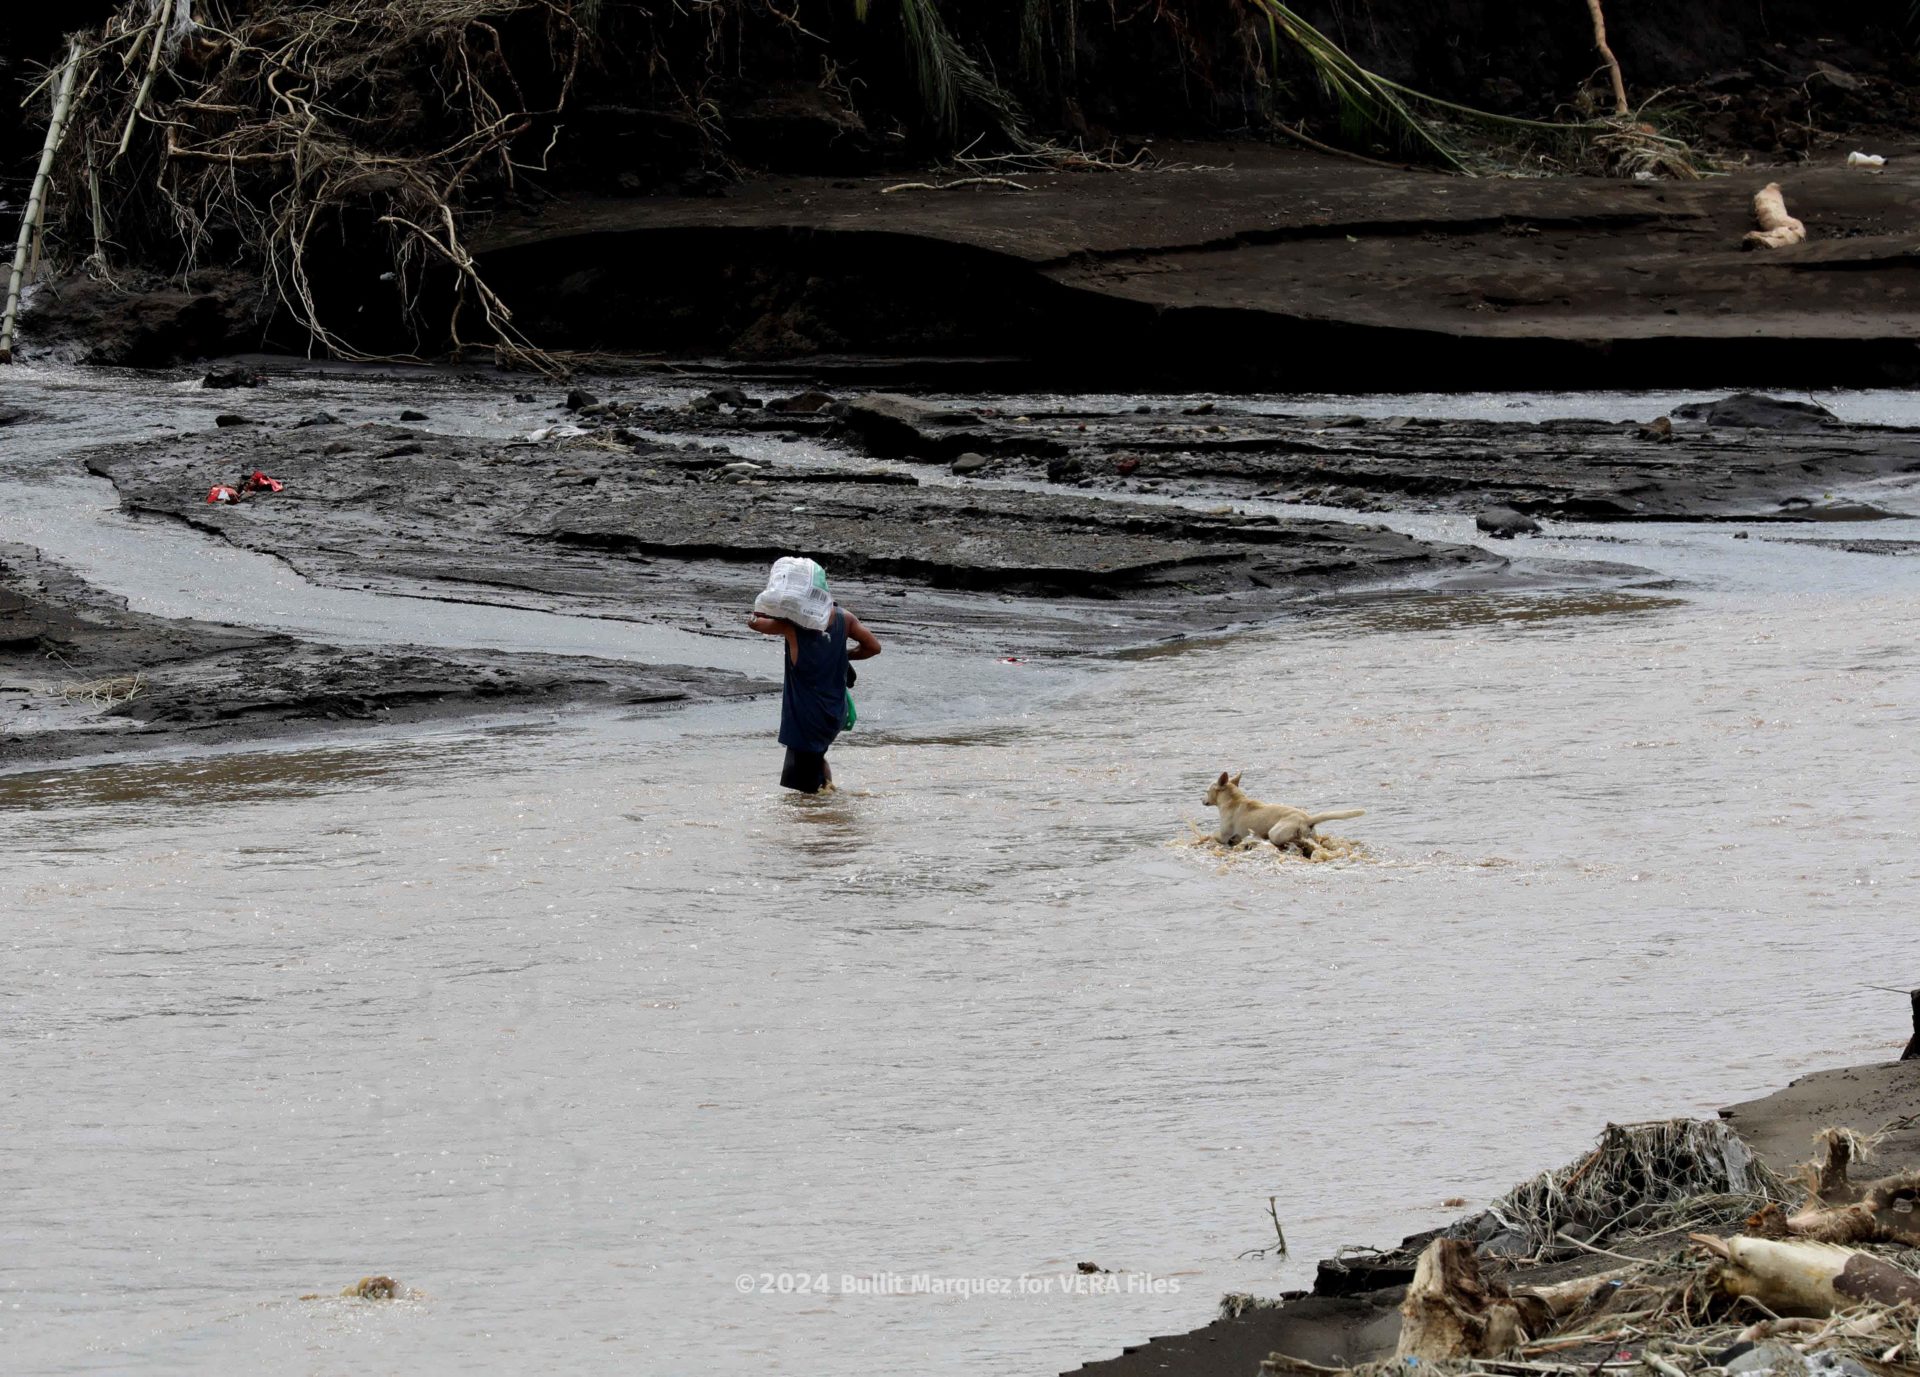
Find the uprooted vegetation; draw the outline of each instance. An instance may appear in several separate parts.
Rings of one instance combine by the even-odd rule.
[[[931,0],[815,0],[785,9],[751,0],[688,7],[617,0],[125,0],[99,28],[79,34],[40,92],[49,96],[72,67],[74,96],[45,214],[49,257],[108,281],[237,264],[262,280],[260,315],[293,322],[299,341],[340,357],[397,357],[477,343],[509,361],[550,367],[482,276],[466,246],[471,222],[509,207],[534,208],[560,191],[709,190],[755,166],[824,171],[938,163],[977,176],[1010,166],[1142,170],[1152,165],[1139,132],[1269,131],[1468,171],[1494,158],[1692,175],[1687,149],[1628,111],[1608,116],[1490,113],[1372,70],[1305,11],[1270,0],[1157,3],[1136,12],[1073,0],[1011,0],[971,7]],[[1579,25],[1560,35],[1580,52]]]

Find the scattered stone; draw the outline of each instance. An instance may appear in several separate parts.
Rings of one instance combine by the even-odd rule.
[[[249,369],[236,367],[228,369],[211,371],[203,377],[201,386],[206,389],[256,388],[265,381],[264,375]]]
[[[322,410],[304,418],[295,423],[295,429],[337,425],[341,423],[338,417]]]
[[[569,411],[578,411],[588,406],[595,404],[598,400],[594,395],[579,389],[572,389],[566,394],[565,405]]]
[[[215,426],[223,428],[241,426],[248,426],[258,424],[255,420],[244,416],[228,413],[224,413],[215,416]]]
[[[1211,401],[1184,408],[1182,414],[1190,416],[1212,415],[1216,409],[1216,404]]]
[[[513,400],[518,404],[529,404],[534,403],[537,399],[534,393],[516,393]]]
[[[1737,428],[1801,430],[1818,428],[1838,423],[1839,418],[1825,408],[1812,403],[1777,398],[1755,393],[1737,393],[1713,402],[1687,403],[1673,409],[1670,415],[1674,420]]]
[[[1117,459],[1114,466],[1118,474],[1123,477],[1131,476],[1139,468],[1141,461],[1138,456],[1128,456]]]
[[[766,404],[765,408],[768,412],[786,414],[816,414],[834,406],[835,398],[823,392],[810,389],[791,396],[771,399]]]
[[[686,410],[691,413],[700,414],[717,413],[720,409],[720,404],[710,396],[702,396],[694,399],[687,404]]]
[[[399,420],[403,422],[421,422],[431,419],[426,413],[411,409],[406,409],[400,413]]]
[[[1048,460],[1046,469],[1048,481],[1056,483],[1076,482],[1084,476],[1082,466],[1078,459],[1068,456]]]
[[[951,465],[951,472],[957,475],[968,475],[980,472],[988,467],[992,461],[988,456],[969,451],[958,456]]]
[[[1496,538],[1506,539],[1525,534],[1538,534],[1542,529],[1538,522],[1511,507],[1496,506],[1487,509],[1477,516],[1476,525],[1479,530]]]
[[[709,392],[707,396],[717,403],[739,410],[760,408],[762,403],[748,395],[744,390],[736,386],[729,386]]]

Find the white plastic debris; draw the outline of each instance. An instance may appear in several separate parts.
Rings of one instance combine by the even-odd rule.
[[[1847,166],[1877,170],[1882,169],[1886,161],[1884,156],[1864,153],[1856,150],[1850,153],[1847,159]]]
[[[824,631],[832,614],[832,599],[826,588],[824,574],[812,559],[797,557],[784,557],[775,561],[765,590],[755,598],[754,611],[765,615],[787,619],[802,627],[816,631]]]

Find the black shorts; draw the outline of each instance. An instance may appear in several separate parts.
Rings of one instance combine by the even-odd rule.
[[[825,753],[805,751],[789,747],[786,752],[785,761],[780,780],[782,787],[808,794],[819,793],[829,779]]]

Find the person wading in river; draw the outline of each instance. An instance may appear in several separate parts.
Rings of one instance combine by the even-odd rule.
[[[787,748],[780,784],[786,788],[813,795],[833,786],[825,754],[841,730],[853,724],[851,663],[881,654],[881,643],[850,613],[833,603],[822,567],[808,559],[783,558],[775,562],[767,588],[757,597],[747,625],[761,634],[783,636],[786,650],[781,722],[778,741]]]

